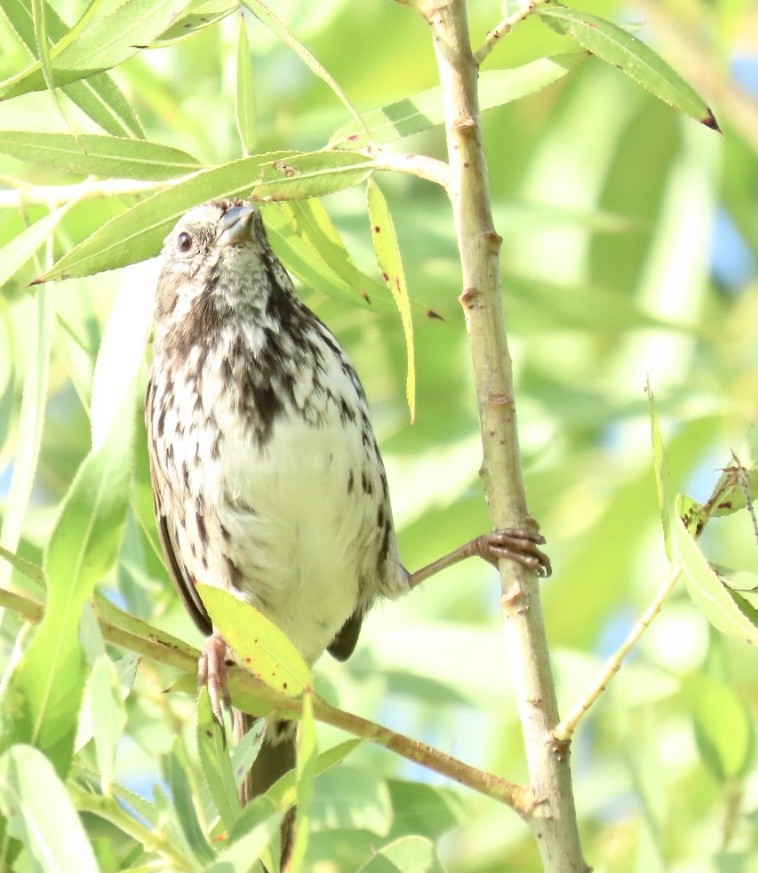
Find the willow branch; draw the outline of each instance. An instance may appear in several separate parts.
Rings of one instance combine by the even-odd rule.
[[[477,89],[478,64],[471,49],[465,3],[461,0],[422,0],[416,6],[431,27],[442,95],[450,171],[448,192],[452,206],[462,270],[463,290],[460,298],[469,336],[483,446],[483,477],[492,523],[497,528],[537,527],[528,516],[516,424],[512,368],[507,342],[501,290],[499,257],[501,240],[494,228],[489,192],[488,173],[482,144]],[[556,744],[550,735],[558,722],[557,704],[536,576],[515,562],[501,561],[502,599],[512,657],[512,673],[526,749],[531,785],[539,801],[529,821],[546,873],[586,873],[588,868],[581,851],[566,744]],[[500,150],[507,158],[507,143]]]
[[[538,801],[530,788],[477,769],[428,745],[330,705],[316,697],[313,712],[319,720],[382,746],[403,757],[509,806],[525,818],[532,813]],[[122,611],[103,598],[97,597],[92,603],[104,639],[152,660],[173,667],[186,675],[173,687],[177,690],[193,691],[196,685],[198,651],[182,641]],[[292,718],[301,718],[301,702],[299,698],[290,698],[267,686],[244,668],[234,665],[229,668],[227,678],[230,691],[236,704],[257,714],[275,713]],[[30,623],[39,623],[44,613],[44,605],[36,600],[0,587],[0,607],[9,609]]]

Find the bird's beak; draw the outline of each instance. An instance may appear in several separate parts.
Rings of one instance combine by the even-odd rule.
[[[219,224],[220,231],[217,244],[224,246],[229,245],[237,245],[253,240],[254,211],[252,207],[244,205],[229,208],[222,217]]]

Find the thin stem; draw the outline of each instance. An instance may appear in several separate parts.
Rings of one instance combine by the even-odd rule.
[[[476,52],[474,56],[475,62],[480,65],[500,40],[510,32],[520,22],[532,14],[538,6],[551,0],[525,0],[522,6],[515,12],[505,18],[495,27],[489,31],[482,45]]]
[[[442,95],[450,170],[448,193],[451,201],[461,262],[463,285],[461,297],[470,343],[482,438],[484,482],[493,528],[536,529],[536,523],[528,516],[515,416],[512,368],[506,337],[501,288],[499,255],[501,240],[494,228],[489,194],[488,173],[482,144],[477,89],[478,65],[471,48],[464,0],[423,0],[417,6],[432,30]],[[582,856],[566,745],[553,743],[551,734],[559,718],[536,575],[514,561],[500,560],[506,631],[512,654],[512,670],[532,787],[539,802],[528,820],[547,873],[584,873],[589,869]],[[507,156],[507,144],[500,152]]]
[[[136,195],[155,192],[176,184],[178,180],[142,182],[128,179],[109,179],[105,180],[92,178],[76,184],[55,186],[22,185],[10,190],[0,191],[0,208],[19,208],[31,204],[44,204],[51,208],[68,202],[116,196]]]
[[[596,677],[584,692],[581,697],[552,732],[553,738],[558,742],[564,743],[570,740],[578,724],[597,699],[602,694],[613,677],[619,670],[624,659],[639,640],[661,610],[663,604],[675,587],[683,572],[682,566],[678,563],[671,568],[670,573],[643,614],[614,654],[606,661]]]
[[[432,747],[355,715],[338,709],[316,698],[313,710],[319,720],[381,745],[411,761],[450,778],[485,795],[506,803],[522,816],[530,815],[537,802],[533,790],[472,767]],[[185,643],[122,611],[103,598],[97,597],[93,605],[104,639],[139,654],[144,657],[173,667],[188,675],[173,687],[191,692],[195,689],[199,652]],[[248,671],[237,665],[228,668],[227,679],[234,703],[245,709],[262,714],[276,713],[291,718],[300,718],[302,705],[298,698],[289,698],[265,685]],[[0,587],[0,606],[10,609],[32,624],[41,621],[44,611],[43,604]]]

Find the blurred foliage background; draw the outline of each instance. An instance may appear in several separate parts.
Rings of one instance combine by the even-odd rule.
[[[668,572],[651,458],[646,379],[655,391],[666,444],[671,487],[704,501],[756,415],[758,403],[758,4],[753,0],[586,0],[580,8],[630,25],[708,99],[724,136],[680,116],[593,58],[548,90],[485,114],[484,130],[497,228],[504,239],[502,270],[530,510],[546,535],[555,572],[542,591],[562,710],[567,708],[640,614]],[[680,587],[581,727],[573,749],[576,799],[588,860],[596,871],[757,871],[758,773],[755,767],[754,728],[758,706],[758,659],[753,649],[714,630]],[[416,310],[418,420],[410,426],[406,403],[403,331],[395,314],[351,307],[306,287],[301,292],[349,351],[364,382],[388,470],[404,562],[415,569],[488,527],[478,470],[480,454],[466,334],[457,299],[461,289],[450,209],[440,189],[412,177],[383,175]],[[330,700],[515,780],[527,778],[502,635],[497,578],[488,567],[468,562],[436,578],[402,602],[378,606],[367,621],[356,655],[344,666],[324,657],[317,667],[319,688]],[[58,256],[133,201],[126,197],[84,201],[70,208],[43,258],[28,263],[5,284],[0,302],[0,482],[4,544],[38,564],[63,495],[90,446],[88,406],[95,357],[121,274],[114,272],[54,284],[53,346],[40,455],[30,503],[19,516],[10,487],[14,464],[31,444],[19,411],[36,325],[36,291],[26,285]],[[308,870],[355,871],[383,844],[411,832],[433,837],[446,870],[464,873],[540,870],[536,851],[524,823],[495,802],[447,785],[381,750],[365,746],[318,782]],[[234,120],[238,14],[179,43],[139,53],[112,72],[153,141],[184,149],[210,165],[242,155]],[[374,108],[437,84],[428,30],[420,17],[398,3],[282,0],[276,11],[343,87],[359,110]],[[348,119],[331,92],[259,22],[249,19],[258,119],[258,151],[319,148]],[[174,679],[170,670],[114,651],[127,695],[124,733],[115,753],[115,780],[146,797],[166,784],[161,762],[180,734],[191,747],[192,698],[164,692]],[[196,644],[201,642],[132,515],[117,568],[101,585],[131,612]],[[71,103],[42,91],[0,105],[0,128],[68,132],[94,129]],[[735,569],[758,573],[757,541],[746,513],[711,522],[701,542],[710,561]],[[325,198],[325,205],[360,267],[376,275],[362,187]],[[516,66],[539,56],[573,49],[567,39],[529,18],[495,49],[485,68]],[[125,869],[131,845],[123,834],[87,818],[98,849],[101,870]],[[72,183],[75,178],[0,155],[1,177],[46,186]],[[8,24],[0,18],[0,75],[9,77],[29,58]],[[8,244],[44,207],[0,208],[0,245]],[[478,0],[469,7],[475,46],[503,14],[499,4]],[[445,158],[444,134],[440,128],[403,140],[396,148]],[[10,662],[20,621],[9,612],[3,618],[0,656]],[[73,0],[54,4],[62,19],[74,22],[84,5]],[[0,564],[2,584],[27,590],[23,576]],[[322,748],[340,739],[332,729],[321,730]]]

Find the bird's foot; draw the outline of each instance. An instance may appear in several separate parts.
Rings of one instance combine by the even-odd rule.
[[[228,648],[226,642],[220,634],[214,632],[204,643],[198,663],[198,688],[207,687],[210,699],[212,711],[218,722],[223,725],[222,710],[222,705],[229,711],[231,707],[231,698],[227,683],[227,665],[232,662],[227,661]]]
[[[497,529],[475,538],[471,543],[473,552],[494,565],[502,558],[514,560],[541,577],[551,576],[552,571],[550,559],[538,546],[545,544],[545,538],[540,534],[529,530],[519,529]]]

